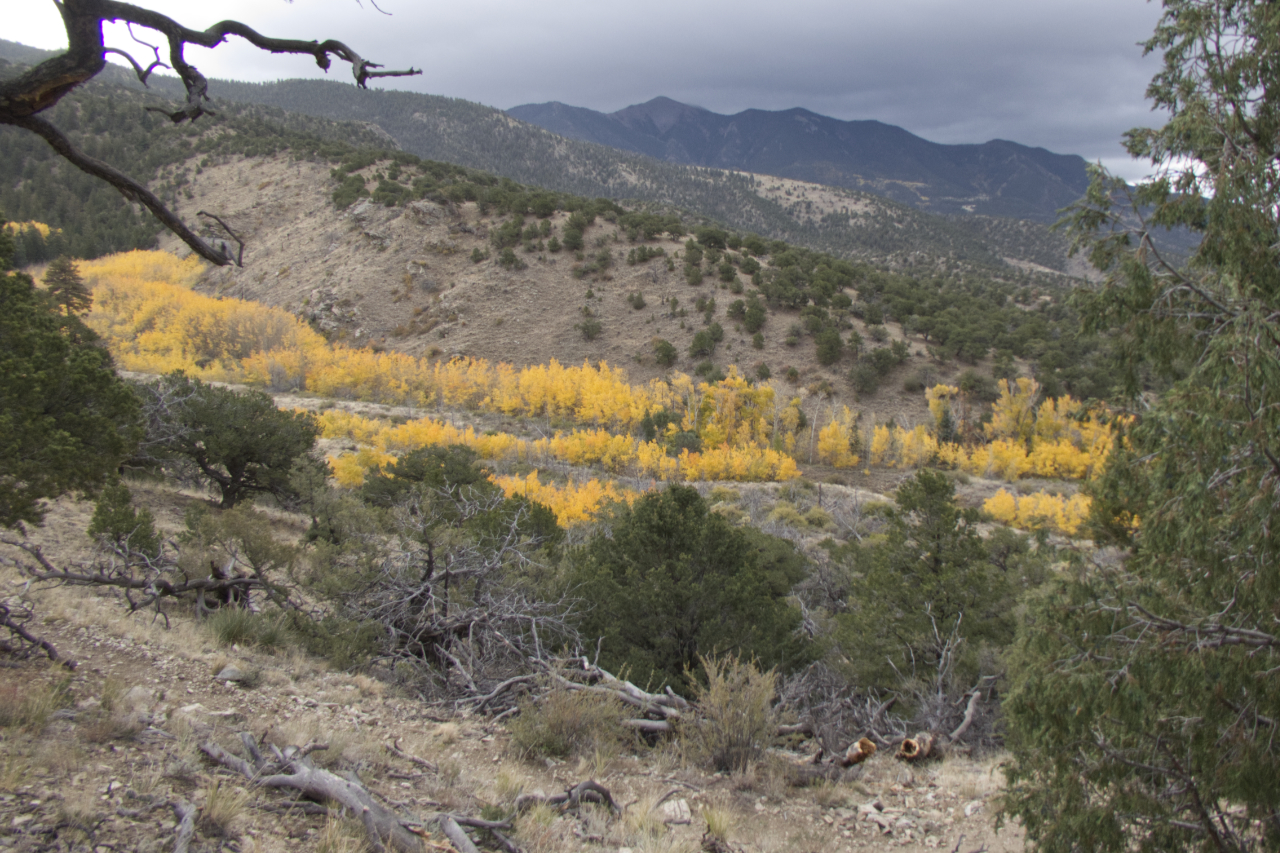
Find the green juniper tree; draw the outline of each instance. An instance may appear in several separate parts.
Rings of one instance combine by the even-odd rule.
[[[270,396],[260,391],[238,392],[192,379],[179,372],[165,376],[158,383],[139,386],[149,431],[143,445],[144,455],[155,461],[181,460],[192,465],[221,492],[221,508],[230,509],[240,501],[261,493],[283,494],[289,490],[289,480],[296,461],[312,448],[319,430],[312,414],[279,410]]]
[[[787,600],[792,587],[804,577],[806,562],[789,543],[750,529],[739,529],[711,510],[695,489],[686,486],[674,486],[639,497],[632,507],[619,506],[609,534],[598,534],[574,556],[574,594],[591,604],[580,629],[589,642],[602,637],[600,660],[608,667],[626,669],[637,683],[680,683],[686,672],[698,668],[700,656],[729,653],[756,656],[764,667],[778,666],[786,672],[812,660],[813,647],[797,634],[801,612]]]
[[[111,479],[137,441],[137,399],[115,374],[110,355],[98,343],[97,336],[76,317],[63,315],[47,294],[38,290],[29,276],[7,271],[14,244],[0,223],[0,527],[16,527],[22,522],[39,523],[45,514],[41,501],[69,491],[93,491]]]
[[[1012,638],[1012,586],[1006,573],[995,564],[978,530],[978,513],[957,506],[952,482],[943,474],[925,469],[899,487],[883,541],[870,547],[853,543],[831,549],[833,559],[851,577],[847,611],[837,617],[837,637],[852,662],[850,667],[860,685],[881,690],[941,690],[944,695],[958,696],[991,670],[982,663],[984,650],[1000,648]]]
[[[1006,705],[1012,753],[1006,813],[1021,822],[1040,850],[1280,850],[1280,633],[1277,623],[1280,579],[1280,266],[1280,4],[1237,0],[1165,0],[1165,12],[1146,50],[1163,54],[1164,65],[1147,94],[1171,116],[1163,128],[1131,130],[1126,140],[1130,153],[1156,164],[1156,180],[1139,188],[1126,205],[1124,183],[1096,170],[1088,197],[1073,213],[1075,233],[1107,280],[1083,299],[1086,316],[1098,327],[1113,327],[1130,362],[1172,383],[1158,396],[1135,396],[1134,419],[1094,494],[1096,537],[1123,546],[1124,557],[1082,566],[1032,604],[1012,658],[1013,688]],[[1175,265],[1152,238],[1162,226],[1188,228],[1202,239],[1187,263]]]

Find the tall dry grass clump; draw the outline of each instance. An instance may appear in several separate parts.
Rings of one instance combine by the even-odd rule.
[[[696,691],[697,713],[680,729],[686,752],[692,760],[721,772],[741,772],[760,760],[777,731],[778,715],[773,702],[776,691],[777,672],[772,669],[762,672],[753,661],[746,661],[734,656],[700,658],[707,677],[705,685],[699,684]]]
[[[522,757],[554,757],[615,756],[631,738],[630,732],[621,724],[625,713],[621,702],[613,697],[592,692],[557,687],[538,698],[521,703],[519,715],[508,725],[515,745]]]

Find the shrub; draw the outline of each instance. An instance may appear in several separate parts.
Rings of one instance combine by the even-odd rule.
[[[91,537],[103,537],[117,547],[153,558],[158,557],[160,550],[160,538],[155,529],[153,515],[146,509],[136,510],[132,504],[132,496],[128,488],[120,482],[105,487],[97,500],[91,522],[87,530]]]
[[[545,757],[560,758],[599,754],[614,755],[630,736],[621,721],[625,713],[621,701],[610,696],[586,691],[556,687],[540,698],[521,702],[519,715],[508,724],[514,743],[522,758]]]
[[[646,307],[646,302],[641,292],[637,291],[628,296],[627,299],[628,304],[635,310],[640,310]]]
[[[668,367],[674,364],[678,357],[678,352],[672,343],[664,339],[655,339],[652,344],[655,356],[655,361],[659,366]]]
[[[699,682],[695,695],[699,712],[681,730],[689,755],[699,763],[721,772],[742,772],[761,758],[777,730],[778,716],[773,704],[777,674],[773,669],[762,672],[753,662],[731,655],[721,658],[703,657],[699,659],[706,677],[705,683]]]
[[[702,358],[712,355],[715,349],[715,341],[710,332],[704,329],[696,332],[690,344],[689,353],[690,357],[697,358]]]
[[[570,579],[577,587],[576,594],[594,605],[580,626],[585,637],[603,637],[601,663],[614,670],[628,666],[638,683],[676,683],[699,663],[698,655],[718,650],[753,655],[788,671],[812,659],[812,644],[796,634],[801,615],[789,599],[791,587],[805,575],[807,562],[789,543],[748,528],[736,528],[710,510],[707,502],[688,486],[671,486],[660,492],[651,492],[616,508],[610,535],[597,534],[575,556]]]
[[[880,379],[880,374],[870,363],[858,363],[850,372],[848,376],[849,382],[856,394],[860,397],[872,395],[878,390]]]
[[[588,341],[592,341],[599,337],[603,330],[601,323],[596,318],[587,318],[583,322],[576,325],[575,327],[581,334],[584,340]]]

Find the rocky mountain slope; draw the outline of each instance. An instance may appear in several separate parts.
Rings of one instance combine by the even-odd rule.
[[[757,853],[849,851],[893,846],[907,853],[936,849],[1011,851],[1023,848],[1018,829],[993,830],[998,757],[954,758],[909,769],[882,753],[872,757],[853,781],[810,788],[790,788],[765,766],[747,774],[708,774],[669,749],[642,749],[569,762],[522,759],[505,724],[445,707],[425,705],[375,677],[340,672],[294,648],[228,644],[210,627],[172,606],[163,620],[128,612],[117,596],[104,590],[26,587],[15,565],[22,553],[0,544],[0,579],[9,594],[22,594],[38,613],[38,632],[77,666],[71,671],[37,658],[0,658],[0,849],[173,851],[179,825],[173,807],[184,802],[196,808],[190,851],[357,853],[367,849],[358,817],[261,786],[211,762],[199,748],[209,742],[237,751],[239,731],[273,744],[324,743],[315,763],[367,786],[379,802],[422,826],[429,850],[452,850],[431,821],[440,812],[477,816],[486,806],[507,813],[517,793],[557,792],[590,777],[609,789],[623,810],[617,817],[592,808],[562,813],[536,809],[517,821],[513,840],[528,853],[578,851],[694,853],[707,826],[707,816],[727,826],[729,849]],[[32,537],[58,565],[91,558],[92,544],[84,533],[92,506],[63,499]],[[163,486],[134,484],[135,498],[151,509],[164,532],[181,530],[183,512],[202,498]],[[298,538],[306,519],[274,513],[276,536]],[[804,751],[776,753],[774,762],[802,760]]]

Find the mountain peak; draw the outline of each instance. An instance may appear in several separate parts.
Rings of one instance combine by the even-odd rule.
[[[872,120],[846,121],[822,115],[801,107],[778,111],[751,109],[727,116],[661,96],[608,114],[560,105],[528,105],[507,110],[509,114],[559,134],[651,156],[672,163],[751,172],[872,192],[933,213],[960,215],[972,213],[1053,222],[1058,210],[1081,198],[1088,186],[1084,159],[1000,140],[968,145],[945,145],[924,140],[899,127]]]
[[[646,125],[653,127],[660,134],[664,134],[678,123],[703,116],[714,116],[715,114],[703,108],[685,104],[664,96],[658,96],[645,103],[630,106],[609,114],[609,117],[635,130],[644,130]]]

